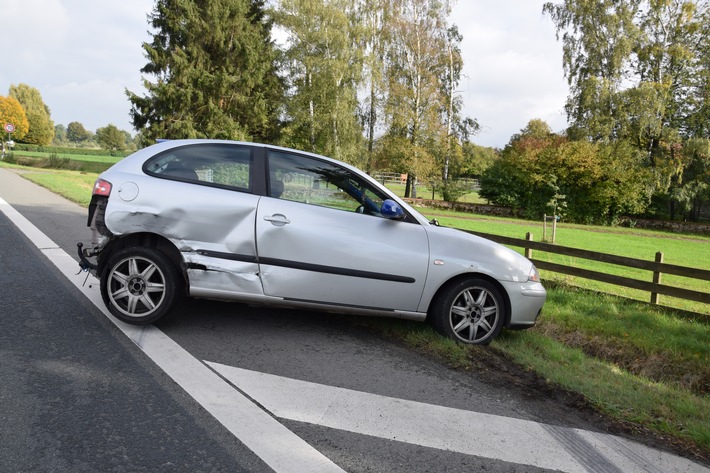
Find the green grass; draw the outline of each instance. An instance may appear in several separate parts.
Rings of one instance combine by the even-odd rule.
[[[536,331],[525,333],[507,333],[495,343],[495,348],[504,352],[517,364],[532,369],[542,377],[566,389],[580,393],[594,406],[619,422],[636,424],[662,435],[670,435],[678,439],[692,442],[705,451],[710,451],[710,398],[706,395],[698,395],[669,383],[654,381],[646,377],[634,374],[612,362],[595,356],[590,356],[582,349],[570,346]]]
[[[87,207],[91,199],[92,188],[99,174],[92,173],[84,173],[75,171],[57,170],[51,171],[29,171],[23,172],[22,176],[31,181],[82,206]]]
[[[680,317],[664,308],[571,287],[565,277],[562,283],[549,284],[548,299],[537,327],[522,332],[506,331],[487,348],[465,346],[440,336],[424,324],[384,319],[357,318],[358,322],[399,340],[460,370],[486,370],[486,358],[496,352],[553,384],[581,394],[591,405],[627,427],[645,429],[701,455],[710,456],[710,328],[708,324]],[[667,262],[710,270],[710,237],[672,234],[625,228],[590,227],[564,224],[558,228],[558,244],[651,260],[656,251],[664,251]],[[429,217],[435,216],[443,223],[473,230],[521,238],[529,231],[539,235],[541,223],[507,219],[499,219],[423,209]],[[24,176],[83,205],[87,205],[96,175],[69,171],[38,172],[25,167]],[[609,286],[610,291],[624,293],[623,288]],[[708,290],[706,281],[699,290]],[[535,257],[542,258],[543,254],[536,252]]]
[[[637,424],[656,432],[692,442],[705,451],[710,452],[710,369],[707,362],[710,358],[710,325],[677,318],[659,309],[614,297],[582,292],[564,287],[550,289],[543,316],[536,328],[523,332],[505,332],[492,346],[523,367],[532,369],[544,378],[567,389],[580,393],[595,406],[618,421]]]

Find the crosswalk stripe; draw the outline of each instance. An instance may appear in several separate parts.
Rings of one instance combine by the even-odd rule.
[[[655,450],[623,438],[585,430],[555,426],[522,419],[494,415],[389,397],[282,377],[205,361],[206,364],[277,417],[397,441],[514,463],[567,472],[629,473],[666,472],[710,472],[702,466],[680,457]],[[473,398],[471,408],[477,407]]]

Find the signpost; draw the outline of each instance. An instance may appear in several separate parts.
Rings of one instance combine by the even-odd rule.
[[[15,127],[14,125],[10,123],[6,123],[4,126],[4,130],[8,133],[8,138],[7,143],[3,142],[2,147],[2,154],[0,157],[0,159],[4,159],[5,153],[5,146],[6,144],[11,147],[14,143],[12,143],[11,136],[11,134],[15,131]]]

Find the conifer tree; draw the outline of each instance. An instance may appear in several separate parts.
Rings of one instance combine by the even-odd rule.
[[[236,139],[270,142],[275,140],[283,90],[277,71],[277,54],[271,39],[271,23],[265,13],[264,0],[156,0],[156,5],[149,19],[154,32],[152,42],[142,44],[149,62],[140,71],[154,80],[143,77],[147,95],[141,96],[126,90],[132,106],[131,113],[132,123],[147,141],[159,138],[203,138]]]

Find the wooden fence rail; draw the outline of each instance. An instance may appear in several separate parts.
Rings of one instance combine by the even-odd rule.
[[[672,274],[695,279],[710,281],[710,271],[701,269],[686,267],[659,262],[663,259],[657,256],[657,261],[650,261],[574,248],[532,241],[528,239],[519,239],[480,232],[465,231],[502,244],[524,248],[526,256],[535,264],[537,268],[640,290],[651,293],[651,303],[658,303],[657,295],[661,294],[703,303],[710,304],[710,292],[702,292],[665,285],[660,283],[662,274]],[[543,261],[532,257],[532,250],[544,251],[549,253],[569,256],[628,267],[646,270],[653,272],[653,282],[624,277]]]

